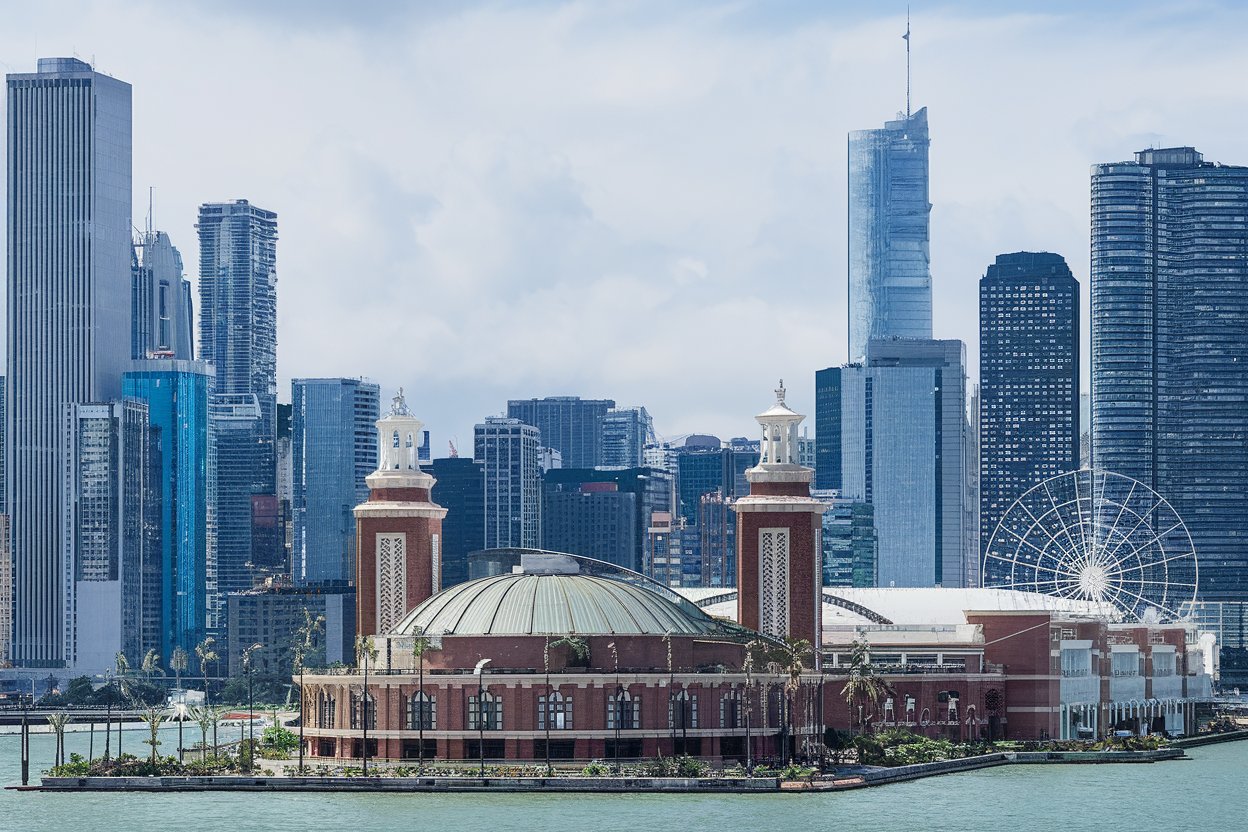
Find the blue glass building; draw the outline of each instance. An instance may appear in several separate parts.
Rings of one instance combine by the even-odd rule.
[[[291,435],[293,526],[292,576],[296,584],[321,584],[354,580],[355,571],[355,520],[352,509],[369,498],[365,478],[377,468],[378,454],[376,422],[380,417],[380,394],[378,385],[357,379],[343,378],[293,379]]]
[[[848,186],[849,359],[862,360],[870,340],[896,337],[932,338],[932,305],[929,242],[930,238],[930,205],[928,195],[928,164],[929,140],[926,107],[908,116],[901,114],[882,128],[849,133]]]
[[[540,433],[542,446],[560,451],[563,466],[570,468],[592,468],[601,464],[603,420],[616,403],[612,400],[594,400],[571,396],[556,396],[538,399],[508,400],[507,416],[537,428]]]
[[[194,646],[204,637],[207,623],[208,573],[208,523],[213,495],[209,487],[209,444],[208,421],[209,393],[214,371],[204,362],[160,359],[132,362],[122,381],[124,396],[146,402],[154,436],[153,458],[158,457],[161,489],[160,538],[162,572],[161,655],[168,658],[176,646],[193,653]]]
[[[1094,466],[1139,479],[1169,501],[1187,524],[1198,559],[1200,595],[1207,601],[1248,602],[1248,371],[1248,167],[1209,163],[1192,147],[1140,150],[1133,161],[1094,165],[1091,180],[1092,231],[1091,238],[1092,453]]]
[[[979,495],[981,563],[1000,518],[1023,492],[1047,478],[1079,468],[1080,411],[1079,398],[1079,286],[1064,259],[1058,254],[1021,252],[999,255],[980,281]]]

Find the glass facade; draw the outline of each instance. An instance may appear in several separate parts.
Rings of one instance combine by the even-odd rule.
[[[1092,451],[1094,466],[1139,479],[1169,501],[1186,523],[1199,560],[1200,597],[1210,601],[1244,601],[1248,593],[1248,409],[1248,269],[1244,253],[1248,230],[1248,167],[1207,163],[1193,147],[1139,151],[1134,161],[1096,165],[1092,171],[1091,323],[1092,327]]]
[[[598,467],[611,468],[637,468],[645,463],[645,447],[656,440],[652,419],[644,407],[612,409],[603,416],[601,425],[599,462]]]
[[[159,526],[161,576],[162,580],[159,652],[166,658],[179,646],[190,653],[206,633],[209,578],[209,521],[214,494],[209,487],[209,394],[213,370],[207,363],[164,359],[133,362],[123,378],[124,395],[146,402],[151,424],[156,433],[153,458],[158,460],[158,479],[161,491]]]
[[[484,549],[484,468],[481,462],[469,458],[450,457],[433,460],[425,469],[436,478],[431,495],[434,503],[447,509],[447,514],[442,523],[442,587],[446,588],[469,580],[468,553]]]
[[[507,416],[539,429],[542,445],[560,452],[563,468],[598,468],[602,448],[601,437],[604,417],[615,405],[614,400],[592,400],[561,396],[539,399],[509,400]]]
[[[824,587],[873,587],[877,585],[876,568],[876,542],[873,507],[870,503],[840,499],[838,491],[812,490],[812,496],[828,504],[822,518],[821,550],[822,558],[822,582]]]
[[[514,418],[492,417],[474,427],[474,458],[484,466],[484,546],[488,549],[508,547],[539,548],[541,541],[541,473],[539,457],[539,430]]]
[[[907,118],[903,114],[880,129],[850,132],[848,152],[849,356],[852,361],[865,357],[869,340],[895,337],[932,338],[932,305],[929,244],[931,207],[928,198],[928,161],[929,141],[926,107]]]
[[[295,379],[292,383],[292,430],[291,434],[293,526],[292,576],[297,584],[316,584],[354,580],[356,542],[353,509],[369,498],[365,478],[377,468],[378,452],[376,422],[380,417],[380,393],[378,385],[356,379],[330,378],[326,379]]]
[[[149,231],[138,236],[133,246],[131,306],[131,357],[136,360],[151,357],[163,357],[184,360],[193,360],[193,308],[190,301],[190,283],[183,275],[183,260],[165,232]]]
[[[1058,254],[1021,252],[999,255],[980,282],[979,499],[981,562],[1000,519],[1018,497],[1043,480],[1079,468],[1080,415],[1079,396],[1079,286],[1064,259]]]
[[[73,613],[68,590],[72,575],[61,550],[64,406],[74,403],[116,400],[123,366],[130,356],[131,198],[131,85],[93,71],[89,64],[69,57],[38,60],[37,72],[7,75],[7,404],[6,499],[11,528],[14,569],[12,661],[18,667],[63,668]]]

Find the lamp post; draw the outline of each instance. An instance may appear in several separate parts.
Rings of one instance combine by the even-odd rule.
[[[248,706],[248,742],[247,768],[249,774],[253,770],[255,749],[254,735],[253,691],[252,668],[252,655],[256,650],[261,649],[263,645],[257,642],[242,651],[242,661],[244,672],[247,678]]]
[[[752,750],[752,730],[753,690],[752,670],[753,666],[753,657],[748,644],[743,664],[745,675],[746,742],[746,774],[752,774],[753,763]]]
[[[492,660],[488,658],[484,658],[477,663],[474,669],[474,673],[478,678],[478,718],[479,740],[479,776],[484,778],[484,758],[485,704],[484,696],[485,690],[484,686],[485,668]]]
[[[622,705],[622,688],[620,684],[618,656],[618,652],[614,640],[607,645],[611,651],[613,659],[615,679],[615,705],[614,709],[615,719],[615,730],[614,755],[615,769],[618,776],[619,768],[619,757],[621,737]]]

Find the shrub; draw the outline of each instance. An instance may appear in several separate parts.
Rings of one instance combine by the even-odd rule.
[[[582,770],[582,775],[589,777],[598,777],[605,776],[609,773],[609,769],[607,765],[600,761],[593,761],[585,766]]]

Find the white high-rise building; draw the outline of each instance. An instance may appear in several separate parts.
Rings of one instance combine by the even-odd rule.
[[[540,433],[537,428],[513,418],[491,417],[474,427],[475,459],[483,464],[485,485],[485,548],[513,547],[536,548],[541,547],[541,492]]]
[[[72,614],[66,589],[73,575],[61,548],[63,415],[67,404],[113,400],[119,395],[124,364],[130,359],[131,235],[131,85],[93,71],[91,65],[73,58],[40,58],[36,72],[7,75],[7,415],[6,502],[12,525],[13,589],[13,664],[23,668],[62,668]]]

